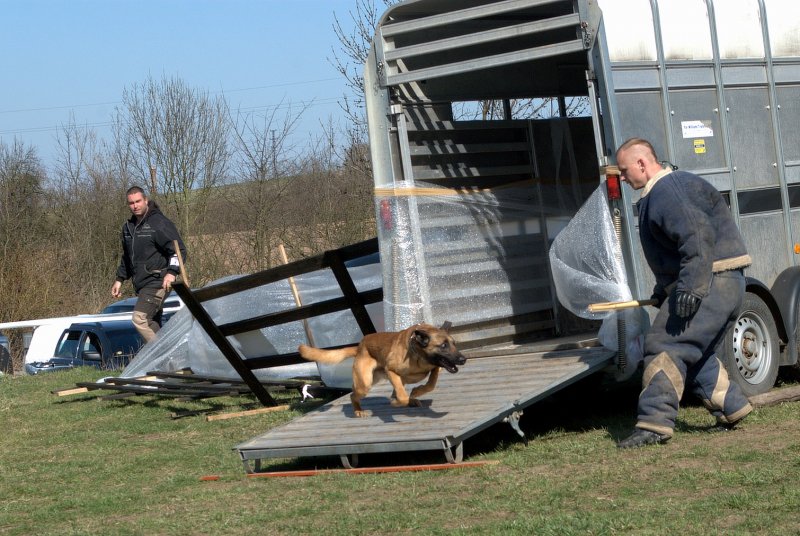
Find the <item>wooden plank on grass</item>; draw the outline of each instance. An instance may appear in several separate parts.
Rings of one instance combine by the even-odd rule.
[[[289,405],[281,405],[279,406],[267,407],[250,410],[221,414],[207,416],[206,420],[209,421],[221,420],[245,416],[281,411],[289,409]]]
[[[86,387],[78,387],[76,388],[64,389],[52,391],[50,392],[60,397],[65,396],[82,393],[88,392],[90,390]]]
[[[749,398],[751,404],[755,407],[759,407],[775,405],[784,402],[800,401],[800,386],[791,386],[793,387],[784,388],[770,391],[766,393],[755,395]]]

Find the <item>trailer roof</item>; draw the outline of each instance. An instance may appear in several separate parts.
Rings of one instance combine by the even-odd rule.
[[[381,18],[373,45],[380,49],[376,59],[381,65],[383,77],[382,85],[400,87],[410,100],[469,99],[484,99],[586,94],[585,72],[588,63],[586,51],[593,45],[599,24],[600,13],[596,3],[580,2],[580,14],[571,0],[504,0],[498,1],[476,0],[413,0],[392,6]]]

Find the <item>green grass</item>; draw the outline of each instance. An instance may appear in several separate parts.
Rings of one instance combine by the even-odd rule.
[[[758,409],[737,432],[708,435],[711,419],[702,407],[690,404],[681,409],[676,436],[669,444],[630,451],[617,450],[614,443],[634,424],[636,389],[605,390],[585,383],[527,409],[521,423],[531,441],[525,446],[507,424],[495,426],[467,441],[464,453],[467,460],[497,460],[499,464],[445,471],[359,475],[337,473],[301,478],[247,478],[233,446],[302,414],[307,408],[293,392],[282,396],[292,411],[207,422],[202,415],[173,419],[171,413],[201,408],[235,412],[255,402],[247,396],[191,402],[151,396],[101,402],[94,393],[57,398],[51,391],[101,377],[101,372],[83,369],[37,377],[0,378],[0,534],[121,534],[229,535],[246,534],[329,535],[442,534],[597,535],[610,534],[800,534],[800,406],[796,403]],[[362,465],[441,462],[442,453],[362,456]],[[294,460],[265,460],[265,469],[337,468],[338,459],[318,458]],[[219,481],[200,481],[203,475],[219,475]]]

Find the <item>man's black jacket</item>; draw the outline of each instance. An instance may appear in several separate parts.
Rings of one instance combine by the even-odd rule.
[[[123,253],[116,275],[116,281],[123,281],[130,278],[137,293],[144,287],[161,287],[163,276],[169,273],[177,275],[180,269],[173,241],[178,241],[182,259],[186,259],[186,248],[175,226],[160,210],[156,203],[150,199],[148,203],[148,210],[141,221],[137,223],[135,215],[123,224],[121,232]]]

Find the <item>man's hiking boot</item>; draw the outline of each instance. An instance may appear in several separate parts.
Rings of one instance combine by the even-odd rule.
[[[617,447],[623,449],[632,448],[636,448],[652,444],[662,444],[667,442],[670,438],[670,436],[663,435],[652,431],[636,428],[634,432],[626,438],[617,443]]]

